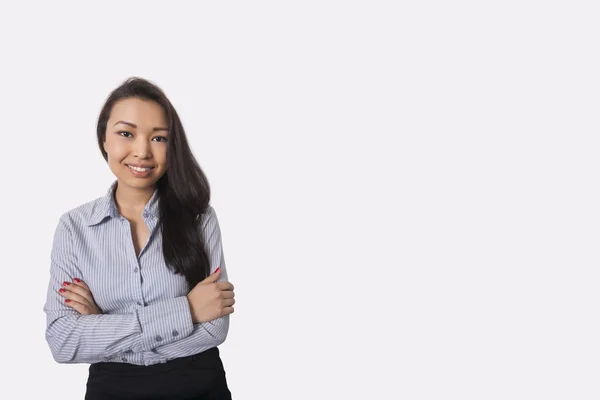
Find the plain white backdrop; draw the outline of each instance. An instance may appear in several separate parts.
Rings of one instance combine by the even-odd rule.
[[[600,366],[598,308],[600,216],[598,111],[599,107],[598,10],[592,1],[417,2],[307,0],[303,1],[151,2],[3,2],[0,6],[1,239],[0,342],[0,399],[83,399],[88,365],[55,364],[44,338],[45,318],[43,310],[49,275],[49,253],[59,215],[104,194],[114,178],[99,152],[95,134],[96,119],[107,94],[129,76],[148,78],[162,87],[180,114],[193,149],[212,186],[212,204],[219,215],[229,278],[236,288],[236,304],[227,341],[220,347],[233,399],[598,399]]]

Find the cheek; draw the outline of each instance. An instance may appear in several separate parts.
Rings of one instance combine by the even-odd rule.
[[[123,146],[116,146],[113,144],[108,143],[105,147],[108,157],[108,163],[111,165],[116,165],[120,164],[124,157],[126,153],[122,147]]]
[[[154,155],[154,157],[157,163],[163,165],[163,167],[166,167],[167,161],[167,155],[166,150],[160,150],[162,151],[157,151]]]
[[[114,159],[117,158],[123,154],[126,149],[124,148],[123,144],[113,140],[108,140],[105,145],[105,150],[107,151],[108,155]]]

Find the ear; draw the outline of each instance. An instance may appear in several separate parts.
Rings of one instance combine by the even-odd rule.
[[[106,153],[108,153],[106,144],[106,140],[104,140],[103,143],[103,148]]]

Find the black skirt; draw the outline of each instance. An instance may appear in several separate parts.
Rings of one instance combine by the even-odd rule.
[[[100,362],[90,365],[85,400],[140,399],[148,400],[155,399],[166,399],[231,400],[231,394],[228,388],[224,369],[217,346],[202,352],[191,356],[174,359],[167,362],[146,366],[123,363]]]

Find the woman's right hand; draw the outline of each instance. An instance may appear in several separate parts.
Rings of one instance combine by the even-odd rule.
[[[235,304],[233,286],[230,282],[225,281],[217,282],[217,280],[220,275],[220,267],[217,270],[195,286],[187,296],[192,316],[193,323],[208,322],[223,316],[234,312],[233,304]]]

